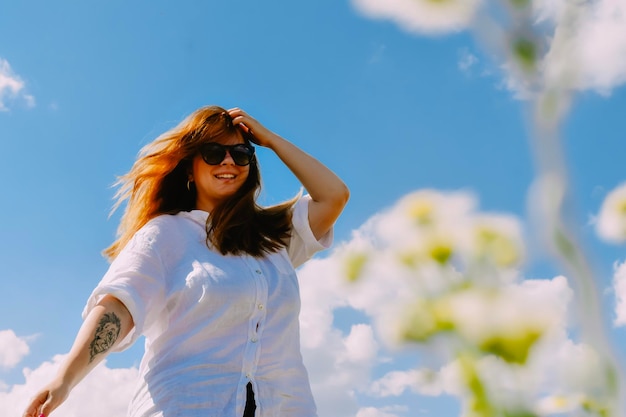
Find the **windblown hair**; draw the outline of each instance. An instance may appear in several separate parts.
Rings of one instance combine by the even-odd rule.
[[[187,186],[193,158],[197,155],[201,145],[208,142],[217,142],[239,134],[249,144],[251,136],[235,125],[226,110],[217,106],[208,106],[196,110],[175,127],[159,136],[152,142],[142,148],[136,161],[129,172],[119,178],[115,184],[118,188],[113,212],[127,200],[126,207],[118,228],[116,241],[102,253],[112,262],[134,234],[150,220],[162,214],[174,214],[195,209],[197,195],[195,185]],[[212,246],[222,254],[247,254],[257,257],[280,250],[290,236],[292,208],[298,196],[281,204],[266,208],[261,207],[255,203],[262,185],[256,155],[250,163],[248,178],[237,192],[215,208],[209,215],[207,222],[207,246]]]

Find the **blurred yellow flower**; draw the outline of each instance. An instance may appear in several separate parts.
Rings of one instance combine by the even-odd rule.
[[[407,209],[407,213],[410,218],[414,219],[420,225],[425,225],[433,223],[433,213],[435,208],[432,200],[425,198],[417,198],[413,201],[409,202]]]
[[[600,209],[596,223],[596,230],[600,238],[611,243],[622,243],[626,241],[626,182],[613,190],[607,195]]]
[[[498,267],[508,268],[519,264],[522,258],[523,253],[521,239],[513,234],[507,233],[501,229],[484,224],[477,226],[475,234],[475,250],[478,258],[488,260]]]
[[[462,30],[471,24],[482,1],[478,0],[351,0],[355,7],[361,12],[368,16],[393,20],[406,30],[413,32],[430,33],[442,33]]]
[[[344,265],[345,269],[345,274],[348,280],[349,281],[353,282],[359,279],[365,265],[368,260],[369,256],[365,253],[361,252],[354,252],[347,255]]]

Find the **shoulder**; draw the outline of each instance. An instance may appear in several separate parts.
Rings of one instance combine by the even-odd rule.
[[[137,231],[133,239],[147,243],[153,243],[167,237],[179,229],[179,222],[177,220],[175,215],[164,214],[153,218],[147,222],[144,226]]]
[[[163,250],[181,245],[186,241],[198,234],[198,225],[190,219],[187,212],[182,212],[174,215],[170,214],[158,215],[150,220],[141,228],[134,235],[130,243],[137,248]]]
[[[177,263],[184,259],[191,246],[205,243],[206,237],[205,227],[200,222],[189,218],[189,213],[182,212],[174,215],[168,214],[156,216],[150,220],[141,228],[134,235],[118,257],[120,260],[116,263],[123,262],[136,264],[142,260],[151,260],[160,264],[166,269],[170,269]]]

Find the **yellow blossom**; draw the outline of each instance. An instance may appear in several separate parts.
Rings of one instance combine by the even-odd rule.
[[[368,255],[364,253],[360,252],[356,252],[348,255],[346,259],[344,264],[346,277],[349,281],[353,282],[360,278],[362,272],[364,267],[368,260]]]

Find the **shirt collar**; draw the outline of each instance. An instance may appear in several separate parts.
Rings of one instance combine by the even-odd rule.
[[[208,212],[201,210],[193,210],[189,211],[183,211],[178,213],[178,215],[180,215],[191,220],[196,223],[204,227],[206,224],[209,214]]]

